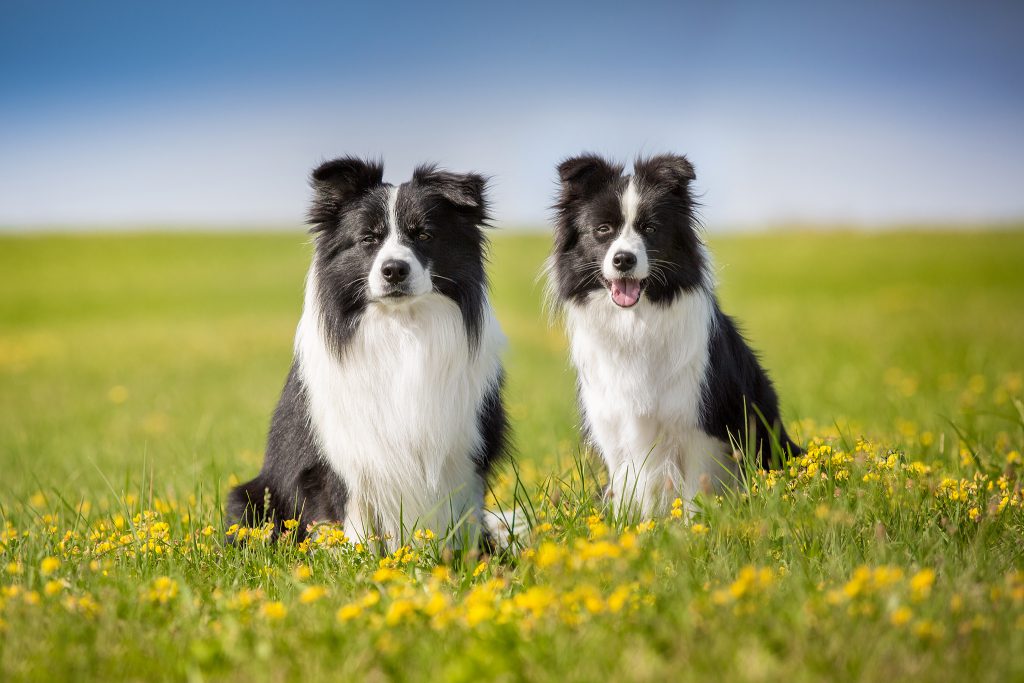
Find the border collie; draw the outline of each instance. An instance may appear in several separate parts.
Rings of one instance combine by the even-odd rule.
[[[347,157],[323,163],[312,174],[313,201],[309,219],[315,238],[315,251],[306,281],[303,313],[296,333],[293,363],[271,423],[264,464],[257,477],[231,491],[228,509],[230,519],[249,526],[273,521],[278,533],[284,520],[302,518],[297,535],[305,536],[305,524],[316,521],[343,522],[348,537],[361,540],[380,539],[382,550],[392,550],[411,536],[414,526],[449,534],[448,543],[463,547],[473,537],[480,538],[485,488],[494,465],[507,451],[507,422],[502,400],[503,370],[499,355],[506,342],[489,302],[485,269],[488,216],[484,177],[474,174],[453,174],[428,165],[417,168],[410,181],[397,186],[382,182],[383,164]]]
[[[623,167],[594,155],[583,155],[561,162],[553,252],[548,262],[550,295],[565,317],[573,361],[578,373],[578,395],[585,439],[601,453],[609,472],[608,496],[613,506],[647,515],[665,511],[675,496],[682,496],[691,511],[694,496],[742,476],[736,450],[759,454],[759,464],[767,467],[774,451],[800,452],[781,426],[777,396],[770,380],[733,322],[718,306],[711,258],[700,236],[690,184],[696,178],[693,167],[684,156],[662,155],[635,161],[633,175],[623,175]]]

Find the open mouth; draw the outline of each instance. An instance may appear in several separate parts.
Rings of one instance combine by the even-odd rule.
[[[623,278],[621,279],[613,279],[608,282],[608,288],[613,302],[620,307],[625,308],[629,308],[635,305],[639,300],[643,289],[644,281],[630,278]]]

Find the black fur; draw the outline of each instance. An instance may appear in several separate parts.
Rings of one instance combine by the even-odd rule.
[[[649,277],[642,283],[643,293],[652,304],[667,306],[683,293],[705,288],[713,299],[716,324],[710,340],[709,366],[702,398],[702,429],[711,435],[759,454],[761,466],[770,466],[774,441],[786,452],[799,453],[801,449],[790,439],[781,423],[777,395],[768,376],[730,318],[720,310],[701,243],[695,200],[690,185],[697,175],[685,156],[667,154],[638,159],[634,164],[634,180],[643,190],[635,225],[642,237],[650,260],[662,262],[657,277]],[[590,153],[564,160],[558,167],[561,190],[554,207],[556,219],[552,260],[556,300],[561,303],[582,301],[591,292],[609,287],[599,268],[610,244],[620,233],[624,221],[620,198],[631,178],[623,173],[623,166]],[[598,226],[613,228],[601,235]]]
[[[366,280],[387,228],[386,215],[389,185],[384,183],[382,163],[345,156],[325,163],[311,173],[313,199],[308,218],[315,238],[314,260],[319,276],[321,325],[332,352],[342,356],[369,303]],[[482,229],[490,223],[485,193],[486,179],[479,174],[454,174],[427,164],[416,169],[410,182],[403,185],[398,195],[397,212],[404,240],[422,264],[430,266],[433,290],[457,302],[472,350],[477,350],[485,309],[487,282],[485,272],[487,241]],[[347,495],[346,484],[328,465],[313,436],[298,360],[294,361],[271,423],[264,463],[260,475],[230,492],[227,508],[228,521],[251,526],[273,521],[277,533],[283,520],[300,519],[296,539],[304,538],[307,521],[343,521]],[[483,438],[482,451],[472,454],[479,475],[486,481],[508,448],[508,427],[499,384],[479,407],[479,428]]]

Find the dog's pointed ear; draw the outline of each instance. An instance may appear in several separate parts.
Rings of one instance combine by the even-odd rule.
[[[560,203],[563,203],[586,194],[590,190],[621,176],[622,166],[611,163],[597,155],[588,153],[566,159],[559,164],[558,170],[561,187]]]
[[[339,216],[345,205],[373,188],[382,184],[383,176],[383,164],[379,161],[369,161],[350,156],[346,156],[323,163],[312,172],[310,182],[314,192],[313,202],[310,210],[308,222],[313,226],[313,232],[330,230],[337,226]]]
[[[634,165],[635,174],[645,186],[663,188],[675,193],[684,194],[688,191],[689,183],[696,179],[695,169],[684,155],[663,154],[637,160]]]
[[[434,165],[421,165],[415,169],[413,176],[414,183],[442,197],[452,204],[459,208],[484,210],[486,206],[486,191],[487,179],[482,175],[475,173],[454,173],[443,170]]]

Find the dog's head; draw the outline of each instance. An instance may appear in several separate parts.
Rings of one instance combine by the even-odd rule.
[[[396,186],[383,182],[383,164],[345,156],[320,165],[312,174],[314,197],[309,219],[315,236],[317,277],[321,289],[344,314],[354,313],[368,305],[395,306],[415,305],[416,300],[428,293],[444,294],[458,303],[467,317],[474,317],[485,286],[484,257],[486,242],[483,230],[488,220],[484,178],[477,174],[455,174],[430,166],[417,167],[411,180]]]
[[[670,303],[680,293],[706,285],[707,261],[703,245],[698,234],[690,185],[695,178],[694,168],[683,155],[662,155],[636,160],[633,175],[623,175],[623,167],[593,154],[569,158],[558,166],[561,188],[555,208],[557,213],[554,249],[551,263],[556,294],[561,301],[581,300],[596,290],[607,289],[611,302],[622,308],[631,308],[645,296],[653,303]]]

